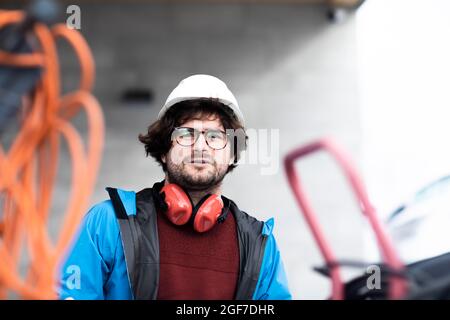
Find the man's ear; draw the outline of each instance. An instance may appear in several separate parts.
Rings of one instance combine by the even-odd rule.
[[[166,155],[162,155],[161,157],[161,161],[165,164],[166,164]]]

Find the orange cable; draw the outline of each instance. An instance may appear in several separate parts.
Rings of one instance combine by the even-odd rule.
[[[41,78],[33,91],[29,93],[24,101],[20,129],[7,152],[0,143],[0,193],[3,203],[3,213],[0,217],[0,284],[0,298],[6,298],[8,292],[14,292],[24,299],[42,299],[57,298],[56,290],[58,266],[89,204],[89,199],[94,187],[100,163],[104,137],[104,120],[100,105],[90,92],[93,86],[95,75],[93,57],[88,45],[80,33],[61,24],[55,25],[51,29],[42,24],[36,23],[31,33],[38,45],[33,48],[33,52],[28,54],[16,54],[0,51],[0,66],[23,68],[38,67],[42,68]],[[48,230],[53,191],[57,176],[59,155],[62,141],[68,146],[71,159],[72,180],[70,196],[56,240],[51,242]],[[59,38],[66,40],[74,50],[80,65],[81,72],[79,88],[61,97],[60,70],[55,40]],[[85,112],[88,124],[87,145],[70,121],[81,109]],[[8,25],[20,23],[25,17],[24,12],[0,10],[0,29]],[[30,260],[25,275],[19,273],[20,252],[26,250]]]

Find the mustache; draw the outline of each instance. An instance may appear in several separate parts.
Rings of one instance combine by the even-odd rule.
[[[190,155],[185,157],[183,160],[184,163],[205,163],[214,164],[215,162],[214,158],[206,154],[202,154],[198,153],[197,154],[193,153]]]

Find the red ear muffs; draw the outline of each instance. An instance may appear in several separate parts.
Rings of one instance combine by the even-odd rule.
[[[161,193],[164,193],[164,200],[167,205],[166,215],[170,221],[176,225],[182,225],[186,224],[189,220],[192,214],[192,203],[187,195],[178,185],[172,184],[168,184],[161,189]]]
[[[213,228],[222,212],[223,206],[223,202],[220,196],[214,194],[208,196],[206,200],[202,203],[196,212],[193,225],[195,230],[198,232],[204,232],[208,231]]]
[[[188,195],[184,192],[182,188],[175,184],[167,184],[159,192],[164,194],[164,201],[167,206],[166,215],[170,221],[176,225],[185,225],[193,216],[193,228],[198,232],[205,232],[213,228],[222,212],[224,206],[222,198],[216,194],[208,195],[201,199],[197,205],[198,208],[193,208],[192,202]]]

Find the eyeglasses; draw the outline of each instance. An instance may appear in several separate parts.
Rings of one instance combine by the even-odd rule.
[[[191,146],[195,144],[201,134],[203,134],[205,138],[207,145],[213,149],[218,150],[225,148],[227,144],[228,140],[228,134],[223,131],[215,129],[209,129],[202,131],[193,128],[185,127],[176,127],[172,134],[172,140],[176,140],[177,143],[182,146]]]

